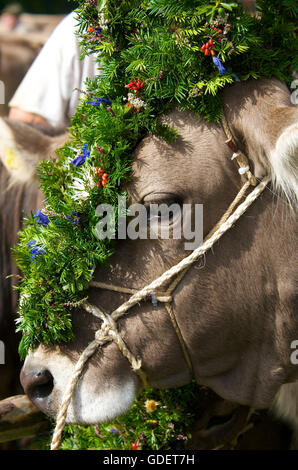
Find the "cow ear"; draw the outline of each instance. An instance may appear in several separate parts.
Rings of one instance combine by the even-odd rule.
[[[227,89],[224,93],[224,112],[232,134],[240,150],[246,154],[252,164],[254,173],[257,178],[261,178],[266,175],[271,176],[275,192],[286,197],[293,207],[297,206],[298,196],[298,106],[292,102],[290,93],[286,85],[276,80],[263,79],[239,83]]]
[[[28,124],[6,118],[0,118],[0,158],[13,180],[21,182],[28,182],[36,177],[36,167],[41,160],[49,157],[58,146],[57,139],[46,135],[38,129]]]

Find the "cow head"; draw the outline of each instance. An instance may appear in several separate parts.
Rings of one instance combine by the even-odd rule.
[[[268,407],[281,385],[298,379],[298,369],[290,362],[291,342],[298,337],[298,322],[294,315],[296,267],[292,258],[295,242],[295,211],[289,207],[289,201],[296,206],[297,180],[298,109],[291,103],[288,89],[278,81],[263,80],[234,85],[224,93],[224,108],[231,131],[239,147],[249,156],[252,169],[258,179],[269,173],[274,183],[255,204],[202,260],[193,265],[175,291],[173,305],[178,324],[191,358],[196,380],[230,401],[259,408]],[[226,137],[221,126],[208,123],[192,113],[174,111],[162,119],[176,128],[181,136],[176,143],[170,145],[153,136],[146,137],[135,151],[132,180],[126,187],[131,203],[204,204],[204,235],[208,233],[224,213],[244,182],[231,158],[232,152],[225,143]],[[94,354],[84,369],[68,410],[67,422],[91,424],[110,419],[124,412],[141,389],[140,380],[114,343],[109,343]],[[163,304],[154,305],[144,301],[118,322],[119,331],[134,355],[140,357],[151,386],[165,388],[180,386],[190,381],[191,377],[171,322]],[[42,411],[55,417],[79,355],[92,340],[101,321],[83,310],[77,309],[73,315],[75,338],[72,342],[49,347],[41,345],[26,358],[21,377],[25,391]],[[110,269],[96,269],[95,279],[109,284],[138,289],[149,283],[186,256],[183,239],[119,240],[117,253],[111,260]],[[89,302],[110,313],[127,299],[127,295],[89,288]],[[179,222],[173,216],[172,227]]]

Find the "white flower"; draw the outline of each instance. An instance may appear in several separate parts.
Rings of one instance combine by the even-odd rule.
[[[30,297],[30,295],[26,293],[24,293],[20,296],[19,301],[19,307],[20,309],[24,307],[26,307],[25,306],[27,302]],[[23,322],[23,318],[21,315],[14,320],[16,325],[18,325]]]
[[[73,179],[73,184],[69,187],[73,190],[72,198],[77,201],[78,200],[85,201],[89,198],[91,189],[95,187],[96,184],[94,180],[95,168],[87,166],[81,169],[81,176]]]
[[[99,13],[98,15],[100,27],[105,30],[108,29],[108,25],[107,25],[104,13]]]
[[[24,307],[24,306],[27,302],[27,301],[30,297],[31,296],[27,293],[23,293],[20,297],[19,301],[19,305],[20,307]]]
[[[135,109],[139,110],[140,109],[143,107],[145,108],[147,106],[145,102],[139,98],[135,96],[136,95],[132,93],[128,93],[127,100],[129,104],[133,105]]]

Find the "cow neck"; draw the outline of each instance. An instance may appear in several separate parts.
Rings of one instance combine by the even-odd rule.
[[[58,450],[61,441],[63,429],[66,421],[67,411],[77,382],[88,359],[101,347],[108,343],[113,342],[117,345],[123,356],[127,358],[133,370],[139,377],[145,388],[148,383],[146,374],[142,367],[142,361],[133,354],[127,346],[118,330],[117,323],[118,319],[128,314],[129,310],[140,302],[151,298],[158,302],[164,303],[174,329],[178,338],[185,360],[190,372],[190,376],[194,377],[191,359],[172,307],[173,294],[177,287],[193,264],[203,255],[234,225],[265,189],[270,181],[270,177],[266,176],[258,183],[256,178],[251,172],[248,159],[238,148],[234,140],[225,117],[222,116],[222,126],[227,138],[226,144],[233,151],[232,160],[237,162],[239,175],[246,177],[246,181],[220,220],[207,236],[201,245],[189,255],[141,290],[137,290],[94,281],[89,286],[121,293],[131,294],[131,298],[110,314],[102,311],[99,307],[86,302],[81,306],[88,312],[99,318],[102,322],[101,328],[95,334],[95,339],[88,345],[79,358],[75,366],[73,375],[67,387],[59,410],[50,450]],[[161,291],[164,285],[169,285],[167,290]],[[247,195],[248,191],[251,187],[255,188]],[[245,200],[241,202],[245,196]]]

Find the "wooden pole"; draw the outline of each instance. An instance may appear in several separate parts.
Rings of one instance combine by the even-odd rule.
[[[32,403],[26,395],[17,395],[0,401],[0,443],[7,442],[42,433],[47,431],[51,428],[51,424],[44,414],[41,413]]]

